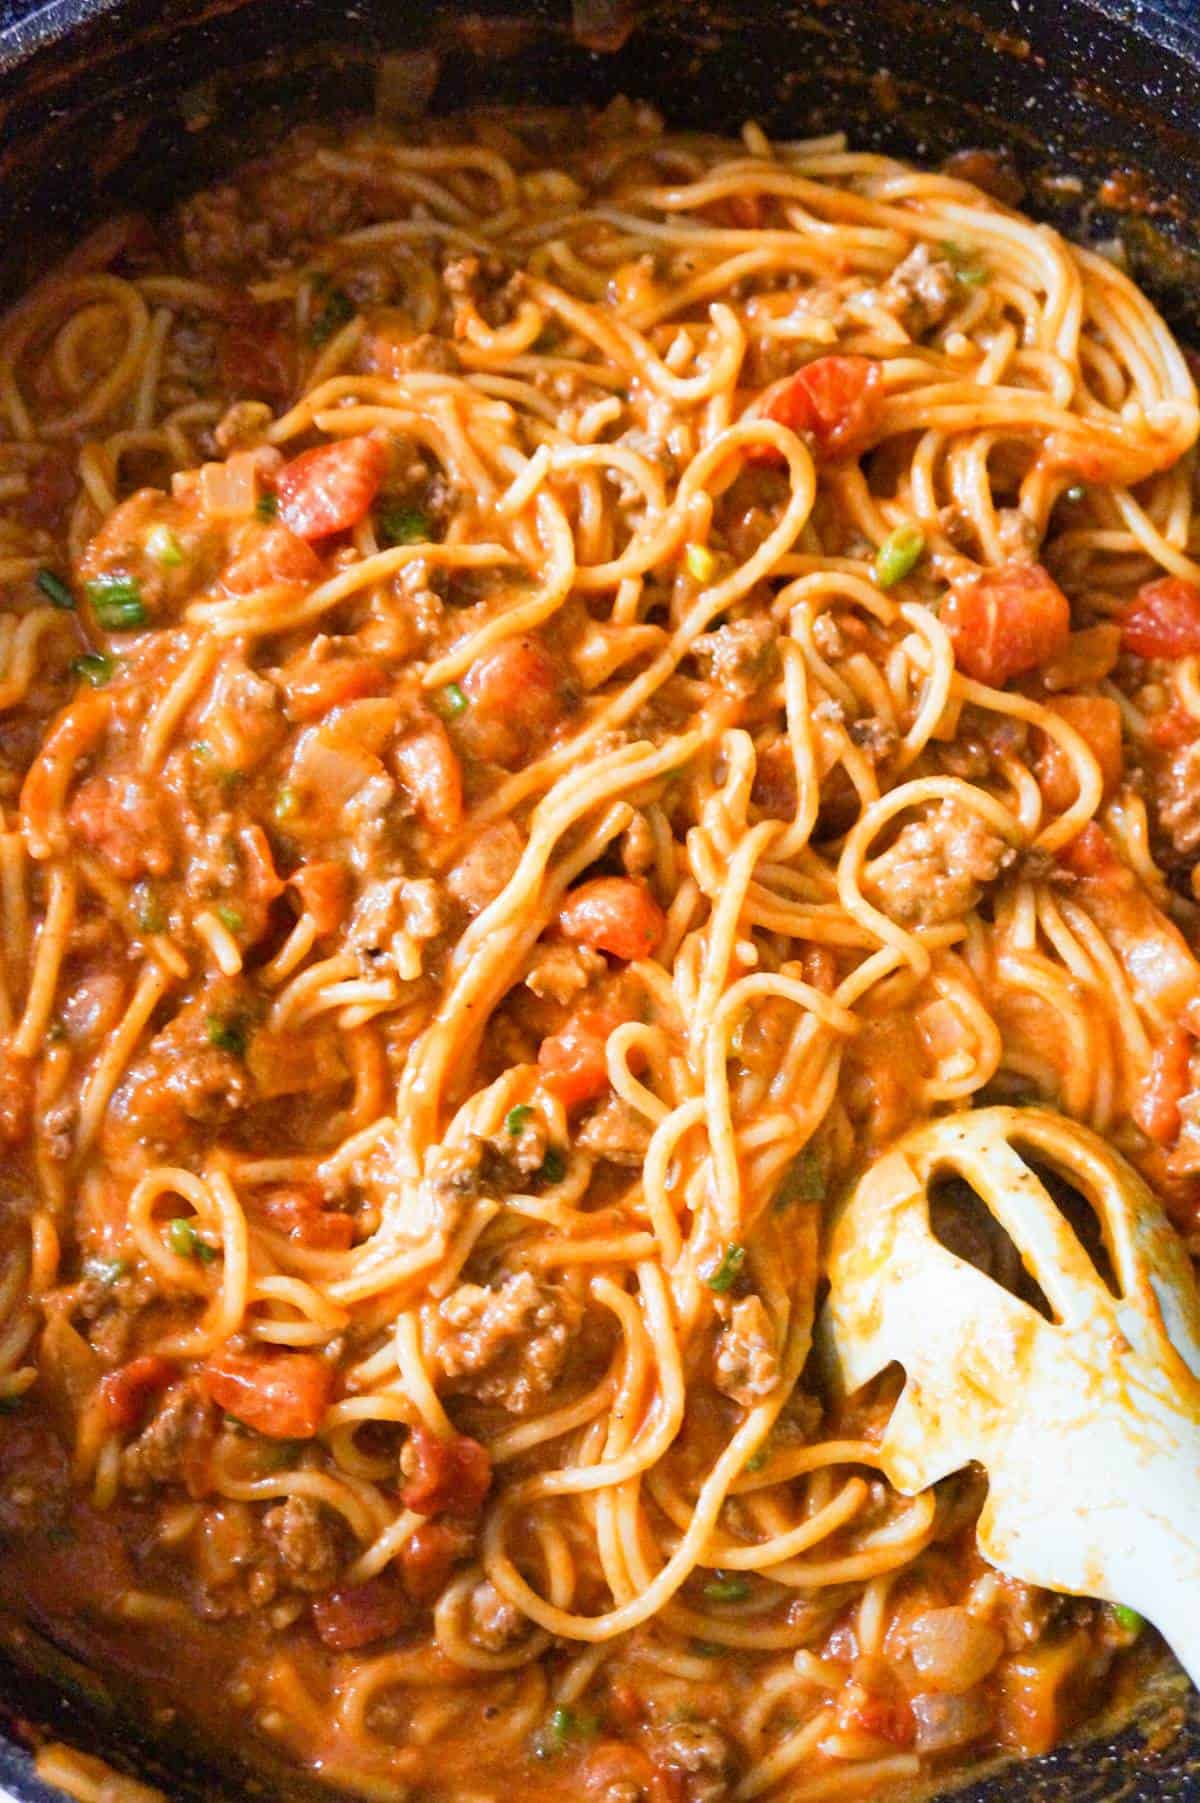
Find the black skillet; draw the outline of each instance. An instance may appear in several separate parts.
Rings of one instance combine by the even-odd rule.
[[[599,103],[620,92],[656,101],[674,124],[735,132],[747,116],[786,136],[844,127],[855,142],[931,161],[965,146],[1006,146],[1025,178],[1027,207],[1087,240],[1121,238],[1133,270],[1183,334],[1200,343],[1200,15],[1198,0],[976,0],[960,6],[908,0],[506,0],[48,0],[0,0],[0,295],[11,295],[70,242],[83,223],[118,208],[160,208],[304,118],[370,111],[380,55],[432,50],[420,69],[438,110],[478,102]],[[0,1619],[0,1787],[21,1803],[54,1803],[55,1794],[32,1775],[27,1746],[51,1732],[164,1789],[174,1803],[279,1803],[311,1794],[303,1780],[241,1765],[232,1750],[150,1730],[154,1699],[118,1702],[103,1683],[17,1619]],[[1169,1679],[1151,1686],[1135,1723],[1038,1761],[1009,1767],[952,1793],[963,1803],[1200,1803],[1200,1702]]]

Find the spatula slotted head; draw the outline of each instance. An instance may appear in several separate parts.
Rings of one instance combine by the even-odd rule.
[[[989,1495],[978,1527],[980,1550],[998,1569],[1030,1583],[1129,1604],[1158,1624],[1194,1677],[1200,1675],[1200,1302],[1188,1254],[1137,1173],[1090,1131],[1041,1109],[988,1108],[931,1122],[896,1143],[862,1177],[836,1220],[827,1264],[832,1289],[818,1332],[832,1381],[851,1393],[895,1361],[908,1379],[882,1440],[884,1471],[898,1490],[911,1495],[974,1461],[989,1474]],[[1007,1236],[1048,1308],[1045,1314],[952,1251],[934,1232],[930,1187],[949,1176],[963,1180]],[[1110,1270],[1101,1274],[1038,1169],[1068,1183],[1093,1208]]]

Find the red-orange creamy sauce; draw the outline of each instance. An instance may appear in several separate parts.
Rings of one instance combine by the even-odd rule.
[[[1129,1614],[1003,1579],[974,1550],[984,1479],[969,1470],[938,1484],[929,1524],[897,1570],[813,1583],[697,1564],[664,1611],[597,1650],[533,1623],[489,1573],[488,1529],[511,1486],[583,1458],[593,1413],[545,1438],[535,1425],[611,1382],[652,1422],[658,1341],[638,1378],[617,1357],[643,1260],[667,1268],[640,1181],[659,1111],[639,1108],[636,1080],[672,1109],[694,1084],[664,986],[714,918],[701,837],[746,760],[724,852],[763,822],[794,823],[804,799],[786,712],[787,584],[823,566],[936,617],[968,682],[1035,701],[1073,726],[1100,772],[1093,817],[1062,847],[1013,842],[946,790],[883,833],[862,893],[908,933],[970,922],[933,968],[998,1023],[995,1064],[974,1090],[945,1074],[983,1058],[949,1000],[922,978],[867,994],[806,1143],[758,1195],[760,1145],[739,1141],[742,1229],[703,1237],[690,1201],[671,1204],[695,1281],[669,1280],[687,1406],[638,1505],[646,1571],[657,1572],[739,1424],[768,1399],[779,1405],[751,1473],[824,1440],[877,1446],[900,1376],[834,1409],[811,1362],[787,1388],[780,1296],[819,1302],[814,1260],[823,1209],[867,1158],[924,1114],[985,1098],[1044,1100],[1099,1123],[1141,1168],[1186,1236],[1200,1223],[1200,978],[1193,868],[1200,837],[1200,588],[1126,540],[1114,493],[1133,493],[1187,562],[1188,446],[1151,424],[1050,442],[1051,426],[996,432],[987,527],[939,465],[916,558],[891,541],[920,445],[896,410],[1019,315],[1016,281],[977,248],[866,221],[836,252],[754,257],[820,212],[814,195],[742,174],[696,205],[661,199],[754,150],[662,135],[643,108],[588,119],[509,118],[431,128],[407,162],[382,133],[307,131],[163,220],[106,226],[9,321],[0,488],[4,704],[0,726],[6,1033],[0,1048],[0,1247],[13,1273],[0,1320],[0,1580],[9,1603],[162,1710],[381,1798],[706,1803],[742,1795],[840,1795],[858,1764],[869,1796],[1005,1751],[1043,1752],[1131,1681],[1147,1642]],[[782,901],[740,930],[746,964],[832,996],[870,952],[870,932],[822,927],[839,905],[827,878],[860,811],[901,781],[952,778],[1007,796],[1020,771],[1044,826],[1073,806],[1076,766],[1040,726],[971,700],[905,764],[921,679],[896,676],[910,626],[848,590],[821,607],[807,651],[816,764],[811,840],[760,879]],[[551,783],[635,744],[657,750],[697,729],[686,764],[633,781],[618,826],[582,855],[600,811],[580,815],[527,912],[532,931],[448,1060],[416,1179],[386,1133],[338,1161],[341,1147],[426,1095],[402,1084],[458,975],[461,940],[515,880]],[[1119,1062],[1106,1115],[1046,994],[1006,989],[991,956],[1023,883],[1108,947],[1145,1039],[1141,1064]],[[631,1530],[607,1494],[524,1507],[506,1547],[537,1593],[587,1618],[616,1606],[600,1542]],[[504,498],[538,454],[580,569],[623,559],[715,434],[748,415],[797,436],[796,465],[765,438],[733,449],[666,548],[614,585],[576,579],[539,615],[557,527],[535,496]],[[728,1496],[719,1531],[750,1547],[811,1517],[856,1479],[848,1521],[796,1559],[837,1564],[909,1507],[867,1463]],[[768,543],[810,462],[816,496],[794,546],[697,631],[629,714],[589,741],[589,725],[667,653],[704,595]],[[749,1009],[727,1062],[736,1134],[798,1051],[792,1001]],[[388,1283],[354,1292],[356,1261],[410,1208],[425,1210]],[[743,336],[722,394],[669,397],[722,353],[715,295]],[[1104,997],[1042,944],[1092,1032],[1109,1034]],[[1086,371],[1117,408],[1123,379],[1105,315]],[[386,1360],[406,1310],[434,1403]],[[456,1109],[508,1081],[498,1119],[443,1139]],[[912,205],[994,206],[953,171]],[[747,1792],[738,1787],[815,1720],[812,1747]],[[803,175],[845,196],[884,176],[837,165]],[[418,1519],[366,1576],[356,1566],[405,1513]],[[616,446],[637,462],[570,465],[571,445]],[[613,1088],[611,1035],[649,1033]],[[427,672],[482,635],[466,667],[431,689]],[[600,332],[545,300],[539,282],[576,297]],[[1011,391],[1052,383],[1030,349]],[[572,1262],[557,1251],[592,1235],[614,1249]],[[220,1315],[237,1257],[242,1312]],[[275,430],[323,382],[322,406]],[[345,1404],[388,1394],[354,1426]]]

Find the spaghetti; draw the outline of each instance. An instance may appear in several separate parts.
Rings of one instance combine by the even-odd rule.
[[[113,221],[14,308],[0,339],[0,906],[0,1130],[6,1143],[0,1293],[0,1554],[10,1590],[70,1638],[211,1725],[219,1719],[365,1798],[819,1799],[878,1795],[1002,1747],[1041,1751],[1128,1671],[1136,1621],[1000,1579],[973,1550],[981,1484],[968,1472],[904,1500],[877,1473],[891,1378],[835,1410],[809,1361],[826,1201],[904,1126],[981,1099],[1039,1099],[1097,1127],[1135,1159],[1200,1250],[1200,971],[1192,871],[1200,834],[1200,572],[1192,495],[1197,402],[1186,359],[1148,302],[1113,264],[1013,212],[967,181],[816,141],[667,136],[648,109],[621,104],[594,119],[482,113],[402,142],[374,128],[302,135],[163,223]]]

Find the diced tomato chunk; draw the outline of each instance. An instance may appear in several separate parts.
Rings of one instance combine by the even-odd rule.
[[[594,879],[569,892],[559,912],[559,925],[567,938],[626,961],[651,957],[661,942],[665,928],[665,914],[644,883],[615,877]]]
[[[1143,586],[1121,618],[1121,642],[1124,650],[1140,658],[1176,658],[1200,652],[1200,587],[1179,577],[1167,577]]]
[[[349,907],[350,885],[349,872],[344,865],[332,860],[323,860],[304,865],[292,875],[288,882],[298,893],[305,912],[313,919],[318,934],[323,935],[333,931],[343,922]]]
[[[173,1381],[178,1368],[171,1360],[155,1355],[137,1357],[114,1371],[105,1374],[100,1380],[100,1394],[108,1420],[116,1430],[127,1431],[137,1426],[143,1419],[148,1403]]]
[[[563,672],[553,654],[533,635],[524,635],[501,642],[488,650],[468,670],[461,683],[469,704],[457,726],[465,746],[478,758],[510,767],[526,761],[563,718],[570,704],[570,692]]]
[[[869,445],[878,430],[884,402],[881,365],[873,359],[854,355],[829,355],[809,363],[788,380],[768,391],[753,411],[809,438],[818,457],[831,462],[842,461],[859,455]],[[747,462],[780,462],[780,455],[772,447],[762,446],[749,453]]]
[[[258,1212],[270,1226],[305,1248],[324,1250],[347,1250],[354,1242],[354,1223],[349,1215],[326,1209],[319,1194],[314,1190],[300,1185],[265,1191],[258,1199]]]
[[[385,1572],[359,1585],[332,1590],[313,1601],[312,1618],[317,1634],[325,1645],[337,1652],[354,1650],[394,1635],[412,1622],[412,1604],[393,1575]]]
[[[209,1360],[200,1373],[208,1395],[223,1410],[265,1437],[288,1439],[309,1439],[317,1434],[328,1407],[333,1383],[333,1368],[315,1354],[296,1352],[242,1354],[226,1351]]]
[[[1102,829],[1093,821],[1089,821],[1075,838],[1057,853],[1058,861],[1075,875],[1087,879],[1095,879],[1114,887],[1121,887],[1126,880],[1127,868],[1116,854]]]
[[[285,707],[290,720],[308,722],[322,717],[335,707],[357,699],[385,694],[390,686],[387,672],[379,665],[365,658],[343,657],[327,659],[306,659],[301,666],[286,675]]]
[[[1179,1104],[1190,1085],[1190,1059],[1197,1042],[1182,1025],[1177,1024],[1168,1028],[1155,1046],[1150,1070],[1140,1087],[1132,1111],[1134,1121],[1147,1137],[1160,1144],[1171,1144],[1178,1137],[1180,1126]]]
[[[1070,609],[1066,596],[1041,565],[1013,564],[986,570],[968,584],[950,591],[939,616],[949,632],[958,666],[976,680],[999,688],[1015,676],[1029,673],[1065,652],[1070,635]]]
[[[381,486],[390,461],[385,445],[375,438],[359,436],[312,448],[287,463],[275,479],[280,519],[294,533],[305,540],[320,539],[353,527],[366,516]]]
[[[427,1516],[470,1517],[478,1512],[491,1483],[491,1461],[485,1448],[478,1442],[466,1436],[455,1434],[443,1439],[419,1424],[413,1429],[402,1456],[402,1466],[408,1479],[400,1497],[406,1507]]]
[[[432,722],[403,738],[395,749],[394,758],[398,776],[422,823],[436,832],[449,833],[457,831],[462,822],[463,800],[461,767],[445,731],[437,721]]]
[[[538,1062],[548,1089],[570,1110],[602,1095],[609,1086],[606,1053],[608,1035],[627,1017],[618,1013],[600,1010],[584,1010],[571,1017],[559,1032],[543,1040],[538,1052]]]
[[[322,573],[321,561],[305,540],[277,522],[264,526],[250,523],[248,540],[239,539],[239,551],[223,574],[224,585],[235,594],[246,594],[274,584],[291,583],[310,585],[318,581]]]
[[[1060,695],[1049,699],[1046,705],[1076,730],[1089,746],[1100,768],[1104,795],[1110,794],[1120,780],[1123,768],[1121,710],[1117,703],[1104,696]],[[1076,798],[1077,786],[1073,764],[1055,740],[1046,733],[1036,759],[1036,775],[1047,806],[1055,811],[1065,811]]]
[[[419,1526],[404,1544],[397,1559],[406,1592],[417,1603],[429,1603],[441,1594],[455,1565],[470,1543],[470,1535],[438,1521],[428,1521]]]

